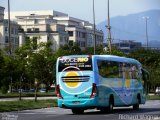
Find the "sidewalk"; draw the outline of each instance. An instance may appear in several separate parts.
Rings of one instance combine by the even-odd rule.
[[[0,102],[5,101],[18,101],[19,99],[19,97],[15,98],[0,98]],[[37,97],[37,100],[42,100],[53,99],[57,99],[57,97]],[[34,97],[21,97],[22,100],[34,100],[36,98]]]

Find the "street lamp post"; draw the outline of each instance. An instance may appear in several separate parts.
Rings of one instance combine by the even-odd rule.
[[[110,54],[111,54],[112,49],[111,44],[111,31],[110,20],[110,16],[109,12],[110,14],[109,8],[110,10],[109,5],[109,0],[108,1],[108,23],[107,27],[108,31],[108,46]]]
[[[145,18],[145,26],[146,38],[146,47],[148,50],[148,23],[149,17],[143,17],[144,20]]]
[[[9,48],[8,46],[9,53],[10,57],[12,55],[12,51],[11,38],[11,29],[10,16],[10,0],[8,0],[8,41],[9,45],[8,43]],[[10,90],[12,94],[12,75],[10,78],[11,82],[10,88],[11,90]]]
[[[94,31],[93,35],[94,33],[93,37],[94,47],[94,54],[96,54],[96,41],[95,28],[96,30],[95,25],[95,11],[94,4],[94,0],[93,1],[93,27]]]
[[[10,0],[8,0],[8,34],[9,48],[9,55],[13,54],[12,53],[12,49],[11,40],[11,29],[10,16]]]

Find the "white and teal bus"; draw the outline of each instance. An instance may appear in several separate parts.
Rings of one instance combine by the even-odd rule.
[[[56,91],[58,99],[58,107],[72,109],[72,112],[76,114],[83,113],[87,109],[96,108],[104,112],[111,111],[113,110],[113,107],[126,106],[133,106],[134,109],[139,109],[139,104],[144,104],[146,99],[145,96],[145,81],[148,77],[148,73],[142,69],[141,63],[134,59],[129,58],[110,55],[74,55],[70,56],[62,56],[57,59],[56,72]]]

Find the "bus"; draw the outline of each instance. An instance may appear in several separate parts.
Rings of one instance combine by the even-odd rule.
[[[114,107],[133,106],[133,109],[139,109],[139,104],[145,104],[146,99],[146,95],[145,88],[147,86],[145,83],[149,76],[147,71],[143,69],[141,63],[135,59],[129,58],[110,55],[72,55],[68,56],[63,56],[58,58],[56,65],[56,90],[58,107],[64,108],[71,109],[74,114],[81,114],[87,109],[97,109],[103,112],[112,112]]]

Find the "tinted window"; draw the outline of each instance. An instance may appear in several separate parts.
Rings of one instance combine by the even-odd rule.
[[[99,73],[102,77],[109,78],[119,78],[134,79],[139,79],[140,77],[139,73],[141,72],[138,70],[138,66],[130,63],[125,63],[114,61],[102,60],[98,60],[98,69]]]
[[[109,78],[118,78],[119,76],[119,66],[117,62],[112,61],[108,61],[100,60],[99,62],[98,60],[98,65],[99,73],[102,77]]]

